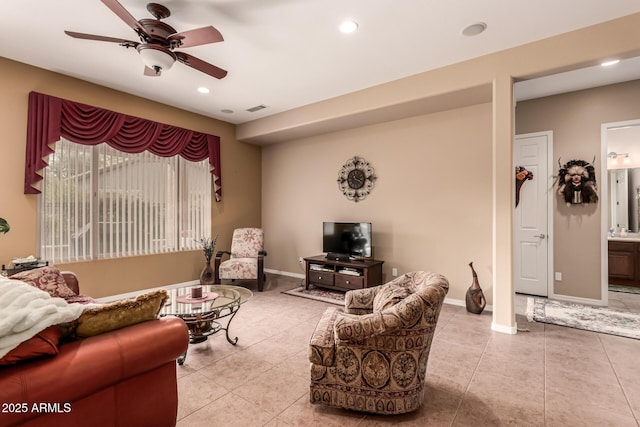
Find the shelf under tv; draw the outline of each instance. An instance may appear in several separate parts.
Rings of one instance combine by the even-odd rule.
[[[382,282],[382,265],[385,261],[368,259],[358,260],[348,260],[344,261],[340,260],[329,259],[324,255],[316,256],[304,258],[306,266],[305,271],[305,287],[307,290],[310,284],[320,287],[344,291],[369,287],[380,285]]]

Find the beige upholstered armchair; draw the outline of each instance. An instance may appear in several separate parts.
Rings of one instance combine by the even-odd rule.
[[[440,310],[448,290],[448,281],[443,275],[421,272],[408,273],[386,284],[375,287],[348,291],[345,297],[345,310],[331,307],[326,310],[312,335],[309,348],[309,358],[311,366],[310,402],[366,412],[384,414],[399,414],[416,410],[424,402],[424,388],[428,356]]]
[[[264,234],[262,229],[258,228],[240,228],[234,230],[230,251],[221,251],[217,252],[214,263],[214,271],[215,283],[219,284],[222,279],[256,279],[258,290],[262,292],[266,277],[264,273],[264,265],[263,257],[267,255],[264,249]],[[231,257],[227,260],[222,262],[222,257],[226,254]]]

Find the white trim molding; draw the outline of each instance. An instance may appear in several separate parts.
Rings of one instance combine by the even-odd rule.
[[[517,334],[517,323],[510,327],[502,325],[500,325],[494,322],[492,322],[491,329],[494,331],[502,333],[514,335]]]
[[[305,274],[283,271],[272,269],[264,269],[264,271],[268,273],[277,274],[290,277],[305,279]]]

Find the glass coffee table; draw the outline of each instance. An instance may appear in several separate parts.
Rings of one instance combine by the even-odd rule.
[[[229,335],[229,327],[231,322],[243,303],[247,302],[253,295],[251,291],[243,287],[228,285],[202,285],[202,298],[191,298],[191,289],[199,285],[193,285],[167,290],[170,298],[160,312],[160,316],[176,316],[181,318],[188,327],[190,336],[190,343],[194,344],[206,341],[209,336],[224,329],[227,341],[234,346],[238,340],[237,336],[232,339]],[[177,359],[179,365],[183,364],[187,355],[187,351]],[[227,318],[224,325],[220,320]]]

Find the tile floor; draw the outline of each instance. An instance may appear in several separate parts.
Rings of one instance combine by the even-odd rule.
[[[609,292],[609,307],[614,308],[618,310],[630,311],[631,312],[640,313],[640,294],[632,294],[616,292]]]
[[[562,327],[529,322],[518,313],[518,327],[530,330],[513,336],[490,331],[491,313],[476,315],[467,313],[464,307],[444,304],[428,362],[426,401],[418,411],[400,416],[377,416],[312,405],[308,402],[309,364],[307,357],[307,342],[321,314],[330,304],[281,294],[301,283],[300,279],[270,274],[264,292],[258,293],[253,285],[247,284],[255,296],[241,308],[231,325],[231,335],[240,337],[237,346],[230,345],[221,332],[203,343],[191,345],[184,366],[177,366],[179,396],[178,427],[223,426],[228,427],[279,426],[485,426],[504,425],[529,426],[640,426],[640,370],[637,365],[640,354],[640,341]],[[523,299],[520,295],[517,312],[522,313]]]

